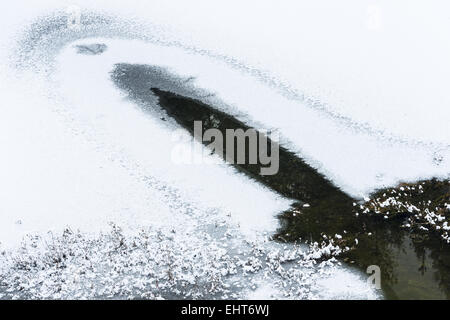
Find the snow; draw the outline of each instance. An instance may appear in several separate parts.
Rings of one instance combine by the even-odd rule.
[[[109,73],[116,63],[142,63],[164,67],[180,77],[194,77],[192,85],[202,91],[214,94],[211,99],[218,107],[259,128],[277,128],[285,146],[296,152],[345,191],[357,197],[366,195],[377,188],[395,184],[399,181],[448,175],[450,167],[449,94],[446,85],[450,73],[448,36],[450,11],[447,2],[389,1],[350,0],[338,4],[332,1],[289,1],[275,4],[269,1],[226,2],[194,1],[126,1],[71,1],[86,12],[94,10],[113,17],[107,28],[93,18],[93,24],[99,28],[87,34],[57,32],[41,39],[27,38],[29,48],[17,41],[28,35],[26,27],[36,19],[57,10],[64,12],[67,6],[60,1],[44,0],[32,5],[25,1],[0,3],[0,89],[2,93],[0,122],[0,243],[13,249],[26,234],[62,230],[67,226],[93,235],[107,228],[111,220],[130,232],[141,227],[167,228],[181,224],[187,228],[198,228],[208,216],[231,217],[227,224],[237,226],[242,237],[259,242],[278,227],[276,215],[289,207],[290,202],[224,164],[189,166],[175,165],[163,150],[171,150],[173,127],[142,111],[124,97],[111,82]],[[365,282],[343,267],[334,273],[357,294],[367,297]],[[76,47],[95,44],[107,45],[96,55],[82,55]],[[264,283],[255,296],[265,294],[273,284]],[[45,22],[40,21],[35,32],[46,35]]]
[[[93,5],[80,1],[80,8],[92,9],[101,8],[113,14],[132,17],[122,29],[134,28],[136,39],[150,31],[153,43],[162,44],[165,49],[163,57],[149,46],[136,52],[133,42],[126,45],[125,58],[140,55],[145,62],[168,66],[181,75],[196,76],[195,83],[198,87],[212,92],[249,122],[253,121],[261,126],[278,128],[289,146],[345,190],[355,196],[362,196],[377,188],[395,184],[401,180],[407,181],[434,176],[447,176],[449,171],[449,135],[447,125],[450,110],[444,106],[449,103],[445,80],[450,70],[446,61],[450,48],[445,40],[448,21],[448,4],[439,0],[426,5],[416,1],[409,1],[406,5],[384,1],[347,1],[345,6],[328,1],[317,3],[299,2],[271,5],[270,1],[247,2],[236,10],[233,2],[213,5],[200,0],[191,4],[156,1],[146,9],[144,4],[137,2],[124,7],[118,3],[100,1]],[[152,21],[147,26],[139,21]]]

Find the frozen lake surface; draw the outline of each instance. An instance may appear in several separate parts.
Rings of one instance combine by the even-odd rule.
[[[147,7],[141,2],[127,2],[127,6],[100,1],[95,5],[80,0],[81,26],[68,29],[66,8],[55,1],[43,1],[38,5],[24,5],[19,2],[2,4],[0,44],[0,89],[4,93],[0,119],[0,144],[5,155],[0,158],[0,243],[17,254],[20,241],[26,234],[39,234],[38,245],[29,244],[21,256],[30,261],[44,251],[51,258],[60,244],[77,253],[91,243],[94,268],[87,272],[75,253],[66,271],[54,270],[57,279],[38,271],[36,279],[54,279],[27,292],[32,297],[57,297],[60,280],[83,271],[78,285],[64,287],[61,296],[75,297],[77,292],[86,297],[143,295],[142,291],[133,291],[128,283],[146,276],[149,271],[137,266],[144,256],[178,256],[173,263],[179,267],[168,280],[156,270],[152,279],[165,279],[167,290],[154,291],[147,297],[171,297],[169,293],[183,281],[190,282],[206,264],[208,277],[216,277],[220,287],[214,296],[314,298],[378,298],[380,294],[366,284],[366,276],[333,260],[317,266],[309,260],[325,251],[303,245],[299,248],[266,240],[280,227],[277,215],[288,209],[293,202],[224,163],[212,165],[178,165],[173,163],[170,150],[179,142],[173,140],[173,132],[181,128],[156,111],[145,112],[112,82],[111,73],[117,64],[142,64],[160,67],[186,82],[190,94],[205,100],[250,126],[278,130],[283,146],[297,155],[349,195],[358,199],[379,188],[422,178],[447,177],[450,170],[449,94],[445,85],[450,69],[447,59],[450,49],[446,40],[449,20],[437,2],[424,7],[416,3],[407,6],[385,2],[374,8],[370,1],[349,1],[350,11],[329,1],[328,7],[294,2],[275,7],[268,2],[224,3],[213,9],[209,2],[156,1]],[[117,290],[105,284],[105,293],[85,289],[85,274],[93,275],[101,285],[110,270],[102,270],[101,262],[110,254],[117,254],[117,260],[107,267],[115,270],[129,250],[114,252],[115,235],[109,223],[120,226],[126,244],[138,242],[139,251],[128,269],[117,275],[123,283]],[[293,259],[280,258],[287,273],[274,275],[273,258],[266,258],[279,250]],[[27,282],[33,273],[23,273],[4,261],[3,275],[21,274],[24,282],[14,284],[17,288]],[[183,253],[196,250],[212,252],[197,260]],[[241,287],[250,278],[255,287],[248,291]],[[211,289],[198,290],[199,297],[211,295]],[[56,236],[54,249],[43,245]],[[59,237],[68,226],[73,233]],[[150,238],[149,242],[143,241],[140,229]],[[428,59],[427,48],[434,51],[433,59]],[[20,16],[7,15],[10,11],[21,12]],[[191,265],[192,271],[183,270],[186,264]],[[147,267],[159,270],[150,261]],[[240,272],[229,276],[234,267]],[[260,248],[261,254],[255,254],[254,247]]]

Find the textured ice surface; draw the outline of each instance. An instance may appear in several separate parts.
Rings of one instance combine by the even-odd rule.
[[[12,247],[26,234],[62,230],[66,225],[92,235],[106,229],[111,220],[130,232],[142,227],[165,228],[184,226],[189,229],[208,223],[208,216],[223,218],[230,216],[229,224],[238,228],[241,237],[258,241],[278,227],[275,215],[289,206],[290,201],[282,198],[224,164],[216,166],[176,166],[170,160],[173,127],[127,101],[111,82],[109,73],[116,63],[142,63],[169,68],[173,73],[191,80],[192,85],[210,94],[209,101],[254,126],[278,129],[286,146],[300,155],[344,190],[358,197],[377,188],[404,180],[448,175],[450,163],[449,96],[446,84],[450,72],[448,34],[450,20],[445,2],[378,2],[354,0],[341,5],[330,1],[318,3],[292,1],[281,4],[265,1],[211,3],[207,1],[129,1],[125,4],[107,1],[76,1],[83,13],[81,30],[67,30],[65,8],[59,1],[40,1],[38,5],[20,1],[0,3],[0,88],[2,95],[0,122],[0,242]],[[336,281],[312,284],[325,297],[335,296],[334,284],[342,297],[374,297],[362,279],[343,269],[334,270]],[[109,48],[94,55],[81,55],[77,46],[89,46],[103,44]],[[263,280],[259,289],[250,294],[260,298],[272,285]]]
[[[101,8],[126,20],[96,16],[82,18],[82,22],[95,27],[84,33],[73,33],[62,38],[60,29],[38,42],[36,34],[29,42],[37,47],[55,48],[77,38],[91,35],[126,38],[140,38],[162,46],[161,50],[143,45],[133,45],[126,40],[111,51],[109,57],[168,66],[181,75],[194,76],[196,85],[211,92],[232,107],[244,118],[265,126],[278,128],[288,145],[347,192],[360,197],[376,188],[394,184],[401,180],[412,180],[434,176],[447,176],[449,171],[450,136],[448,127],[450,99],[445,84],[450,68],[446,61],[450,48],[445,40],[448,20],[446,15],[448,4],[440,0],[424,6],[419,2],[408,2],[408,6],[383,0],[376,5],[369,1],[349,1],[343,6],[328,2],[317,4],[298,2],[274,6],[270,1],[249,2],[235,10],[233,4],[209,4],[203,1],[191,3],[155,1],[151,8],[139,3],[125,7],[119,4],[97,5],[80,4],[81,9]],[[49,59],[48,50],[36,55],[41,60]],[[63,19],[52,23],[60,28],[66,23]],[[40,33],[49,33],[45,28]]]

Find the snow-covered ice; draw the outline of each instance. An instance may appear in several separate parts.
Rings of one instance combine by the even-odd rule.
[[[277,128],[285,145],[351,195],[361,197],[380,187],[394,185],[399,181],[448,175],[450,167],[449,93],[445,83],[450,74],[448,34],[450,20],[449,5],[442,1],[423,2],[415,1],[348,1],[338,4],[332,1],[286,1],[281,4],[268,1],[225,2],[191,1],[129,1],[125,3],[106,1],[72,1],[83,11],[80,30],[66,29],[66,6],[59,1],[44,0],[35,5],[26,1],[2,2],[0,25],[0,89],[2,93],[0,120],[0,240],[5,247],[15,247],[25,234],[59,232],[68,226],[91,235],[108,229],[108,222],[114,222],[130,232],[145,227],[168,229],[181,226],[192,231],[210,221],[225,219],[229,228],[247,240],[262,241],[278,227],[276,216],[292,203],[226,165],[196,166],[175,165],[170,158],[173,127],[139,108],[114,87],[109,75],[116,63],[137,63],[161,66],[182,77],[193,77],[192,86],[211,94],[210,102],[255,127]],[[375,297],[362,278],[343,268],[336,268],[331,280],[313,283],[323,297]],[[274,285],[261,278],[260,289],[247,295],[261,297]],[[79,49],[100,44],[101,49],[92,54],[83,54]]]

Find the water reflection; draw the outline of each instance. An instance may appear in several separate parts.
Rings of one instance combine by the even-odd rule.
[[[292,153],[280,147],[280,166],[278,174],[271,176],[260,176],[260,164],[247,164],[235,165],[238,169],[281,194],[298,202],[292,209],[280,215],[282,226],[274,238],[280,241],[321,241],[325,236],[332,237],[337,234],[343,236],[338,242],[353,249],[340,256],[343,262],[365,270],[370,265],[378,265],[381,270],[382,280],[381,284],[386,297],[392,299],[450,299],[450,251],[448,246],[438,239],[411,232],[402,228],[402,218],[385,220],[383,218],[363,215],[356,216],[353,204],[355,200],[334,186],[323,176]],[[179,124],[192,133],[194,121],[203,121],[203,131],[213,127],[222,131],[239,128],[246,130],[248,126],[234,117],[218,110],[205,103],[188,85],[190,79],[180,79],[161,68],[143,65],[119,64],[112,73],[112,78],[118,87],[128,93],[129,97],[147,110],[157,105]],[[210,118],[215,119],[212,125]]]

